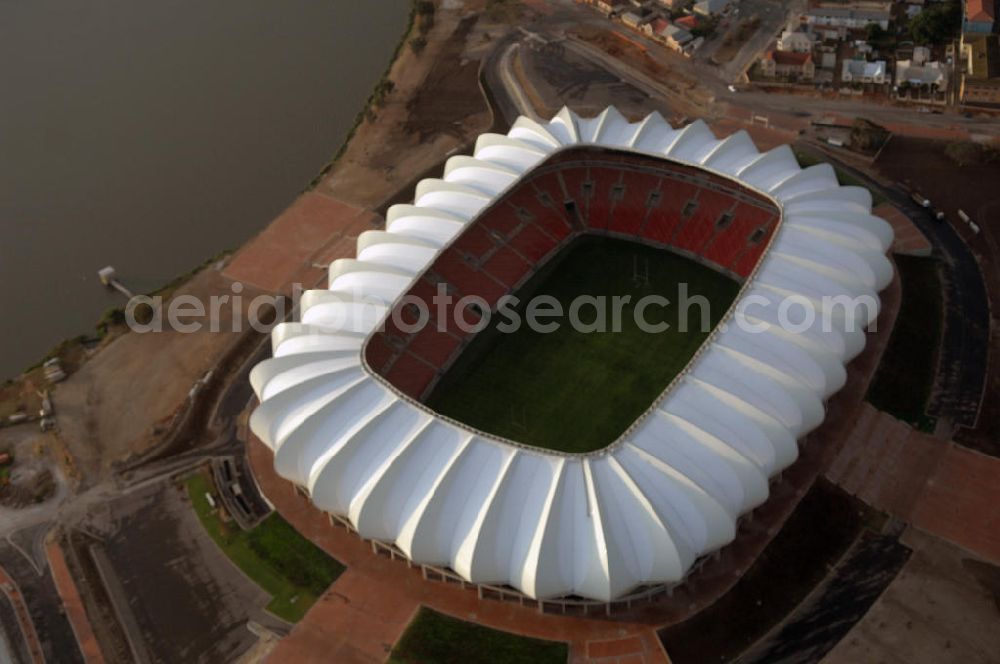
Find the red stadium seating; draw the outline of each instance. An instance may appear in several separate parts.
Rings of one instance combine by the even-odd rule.
[[[500,247],[483,267],[490,274],[509,287],[513,287],[529,274],[532,268],[532,263],[530,263],[508,247]]]
[[[452,248],[464,256],[469,256],[479,261],[486,257],[497,246],[497,242],[489,235],[485,229],[477,225],[472,225],[456,239],[452,246]]]
[[[385,374],[388,381],[405,394],[415,399],[420,399],[435,377],[437,373],[436,369],[411,354],[407,353],[398,357]]]
[[[623,180],[624,191],[621,199],[614,204],[612,209],[609,230],[628,235],[637,235],[642,226],[650,207],[650,197],[655,191],[658,197],[663,197],[658,191],[659,178],[653,175],[638,173],[627,173]]]
[[[613,204],[613,192],[617,184],[621,181],[623,174],[621,170],[608,168],[591,168],[590,172],[593,183],[593,190],[588,211],[587,222],[588,227],[592,229],[608,229],[610,212]]]
[[[759,261],[764,249],[766,242],[762,242],[757,245],[749,247],[741,254],[736,258],[730,266],[731,270],[741,277],[747,277]]]
[[[675,247],[701,256],[706,262],[744,278],[752,272],[777,225],[778,211],[768,200],[723,177],[651,157],[584,148],[577,152],[565,151],[545,163],[467,227],[414,284],[408,294],[425,302],[431,317],[425,329],[412,333],[399,328],[390,317],[384,330],[373,335],[365,349],[368,365],[413,398],[422,399],[438,374],[456,357],[481,314],[475,306],[462,309],[463,326],[456,323],[457,303],[463,296],[479,296],[492,308],[500,298],[526,279],[569,238],[588,233],[609,232],[662,246]],[[452,300],[442,308],[433,300],[441,284]],[[393,313],[409,322],[413,312],[404,308]]]
[[[734,205],[735,201],[732,197],[716,192],[705,189],[699,189],[695,202],[694,209],[676,236],[674,244],[679,247],[695,253],[701,253],[706,244],[715,232],[716,226],[723,214]]]
[[[550,199],[548,205],[542,201],[541,193],[529,187],[525,187],[510,195],[507,202],[514,211],[523,226],[535,226],[543,229],[557,239],[565,238],[570,234],[571,228],[566,220],[562,202],[558,203],[558,208],[554,200]]]
[[[397,351],[390,346],[384,334],[377,334],[372,336],[367,345],[365,351],[365,358],[368,364],[374,371],[381,372],[394,356]]]
[[[674,235],[685,220],[680,216],[686,204],[696,196],[697,188],[693,185],[675,180],[665,178],[661,185],[661,199],[658,207],[650,211],[642,230],[642,237],[661,244],[672,244]]]
[[[588,197],[584,184],[588,182],[589,178],[587,171],[587,167],[573,166],[569,166],[564,169],[559,171],[559,175],[563,181],[566,194],[571,200],[575,200],[581,208],[585,207]]]
[[[461,339],[446,332],[441,332],[431,324],[416,334],[408,346],[408,350],[436,367],[441,368],[447,363],[453,353],[461,344]]]
[[[557,242],[536,226],[529,225],[525,227],[510,241],[509,246],[533,264],[537,264],[558,246]]]
[[[775,218],[774,212],[744,203],[739,203],[734,210],[731,223],[725,229],[719,229],[704,251],[704,257],[722,267],[731,267],[750,245],[750,241],[755,231],[759,229],[768,229]]]

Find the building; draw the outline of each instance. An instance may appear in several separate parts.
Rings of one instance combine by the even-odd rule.
[[[850,59],[842,61],[841,82],[847,83],[883,84],[887,82],[887,75],[886,62],[881,60],[872,62],[860,60],[851,60]]]
[[[895,83],[897,87],[904,85],[923,87],[941,92],[946,91],[948,86],[948,66],[940,61],[928,62],[920,65],[914,64],[912,60],[900,60],[896,62]]]
[[[965,72],[962,76],[959,97],[962,103],[977,105],[1000,105],[1000,37],[993,35],[984,36],[965,34],[962,40],[961,54]]]
[[[895,85],[899,87],[904,85],[924,88],[940,92],[946,91],[948,87],[948,72],[949,66],[945,63],[929,60],[930,52],[927,47],[914,47],[913,57],[909,60],[900,60],[896,61],[895,80]]]
[[[641,27],[644,32],[670,48],[679,52],[683,52],[685,47],[692,39],[692,35],[684,28],[676,24],[672,24],[668,21],[662,18],[658,18]]]
[[[850,7],[838,6],[834,7],[812,7],[804,16],[805,23],[818,33],[825,38],[837,39],[844,38],[850,30],[862,30],[873,24],[880,26],[883,30],[888,29],[891,18],[890,10],[886,9],[857,9]]]
[[[791,30],[785,29],[777,40],[777,50],[780,51],[802,53],[807,53],[812,52],[815,40],[810,33],[799,30]]]
[[[693,14],[689,14],[673,21],[674,24],[679,26],[690,32],[697,28],[700,23],[699,17]]]
[[[667,10],[676,11],[685,8],[691,4],[691,0],[656,0],[658,5]]]
[[[616,9],[616,3],[609,0],[595,0],[592,4],[601,12],[607,15],[611,15]]]
[[[631,11],[621,14],[621,21],[626,26],[635,29],[639,29],[645,22],[643,16]]]
[[[762,76],[769,78],[790,78],[807,81],[813,79],[815,75],[815,65],[811,53],[805,52],[799,52],[772,50],[767,52],[760,62]]]
[[[856,187],[841,187],[831,167],[802,168],[787,145],[761,154],[744,131],[719,140],[701,120],[675,130],[657,113],[632,124],[612,107],[594,118],[581,118],[566,108],[546,123],[519,117],[507,135],[485,134],[475,142],[475,155],[450,157],[443,178],[420,181],[412,204],[390,206],[385,229],[360,235],[356,259],[333,262],[327,289],[308,291],[302,298],[300,321],[280,324],[272,334],[274,357],[255,366],[249,379],[260,402],[249,421],[254,435],[273,452],[275,470],[332,519],[348,524],[362,538],[418,564],[444,569],[469,583],[499,587],[536,599],[568,597],[599,603],[682,583],[699,560],[733,541],[742,518],[769,498],[770,481],[797,460],[798,442],[825,420],[824,403],[846,384],[845,365],[865,349],[864,329],[879,315],[877,302],[856,324],[831,337],[817,325],[799,345],[776,325],[778,302],[755,309],[754,332],[732,324],[721,337],[711,337],[683,373],[698,379],[677,381],[629,427],[627,436],[594,453],[560,454],[487,434],[436,413],[411,395],[419,388],[398,381],[436,370],[418,362],[399,374],[399,357],[420,334],[387,348],[380,321],[411,305],[412,291],[436,277],[470,295],[497,286],[485,266],[473,267],[456,253],[473,236],[507,251],[518,242],[547,248],[522,268],[530,272],[561,246],[552,233],[567,242],[592,231],[570,222],[562,205],[550,208],[523,187],[536,168],[577,169],[582,159],[610,168],[629,159],[666,176],[678,192],[696,188],[697,196],[736,209],[743,203],[778,214],[778,205],[794,201],[795,223],[774,224],[755,242],[740,234],[740,224],[704,218],[712,232],[730,232],[724,250],[740,260],[750,249],[752,260],[741,268],[747,292],[769,292],[757,283],[777,279],[788,293],[808,301],[818,293],[839,298],[875,297],[892,279],[893,269],[885,254],[894,239],[890,225],[871,214],[871,195]],[[615,205],[645,219],[651,201],[639,178],[629,181]],[[485,230],[510,215],[502,201],[517,195],[534,209],[509,235]],[[611,202],[616,190],[599,184],[590,191]],[[450,335],[433,327],[423,330],[438,343]],[[824,223],[822,213],[837,209],[837,224]],[[656,205],[684,205],[665,196]],[[375,361],[385,350],[392,364]],[[609,162],[605,147],[618,153]],[[619,179],[635,172],[622,167]]]
[[[728,0],[701,0],[694,4],[693,11],[698,14],[708,17],[718,14],[724,11],[728,3]]]
[[[683,51],[684,46],[691,42],[693,37],[690,32],[678,25],[674,24],[667,27],[662,34],[663,41],[671,48],[678,51]]]
[[[996,0],[965,0],[963,10],[963,34],[986,35],[993,33],[996,25]]]
[[[654,38],[661,38],[662,33],[670,26],[670,22],[661,17],[659,17],[643,25],[641,29],[643,33]]]
[[[824,70],[835,70],[837,62],[837,48],[833,45],[821,45],[817,47],[816,52],[819,58],[818,67]]]
[[[962,104],[1000,107],[1000,78],[983,80],[968,78],[964,78],[960,96]]]

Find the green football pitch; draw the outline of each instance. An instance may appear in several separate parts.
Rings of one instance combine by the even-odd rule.
[[[597,450],[611,443],[652,404],[677,373],[681,371],[727,310],[740,288],[735,280],[687,258],[633,242],[588,236],[566,248],[516,293],[520,303],[516,309],[523,318],[527,301],[534,296],[551,295],[561,303],[564,313],[577,296],[606,297],[605,331],[577,331],[566,316],[550,319],[561,323],[555,332],[541,333],[524,324],[513,332],[501,331],[503,321],[499,316],[471,342],[426,400],[429,408],[483,431],[537,447],[575,453]],[[705,329],[700,305],[689,306],[687,331],[680,330],[680,285],[686,284],[688,297],[703,296],[709,304]],[[653,304],[645,308],[644,319],[648,324],[667,323],[666,331],[654,332],[642,329],[635,319],[636,303],[650,294],[668,298],[670,305]],[[613,324],[613,296],[632,296],[621,309],[619,332]],[[593,304],[581,307],[578,320],[593,325],[598,317]]]

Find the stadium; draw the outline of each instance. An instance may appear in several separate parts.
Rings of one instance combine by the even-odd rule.
[[[685,581],[703,559],[733,542],[742,520],[768,499],[771,482],[796,461],[799,441],[823,422],[825,401],[846,383],[845,365],[865,347],[864,330],[878,315],[878,294],[892,279],[890,225],[871,214],[872,196],[862,187],[842,186],[828,164],[801,168],[787,145],[761,154],[744,131],[719,139],[700,120],[676,130],[655,113],[632,124],[612,107],[590,119],[564,109],[547,124],[521,117],[506,135],[485,134],[476,141],[474,155],[449,158],[442,178],[420,181],[412,204],[390,207],[385,229],[360,234],[356,258],[332,263],[328,288],[304,294],[299,321],[278,326],[272,336],[273,357],[256,366],[250,377],[260,403],[249,422],[254,433],[273,453],[276,473],[299,488],[319,510],[416,564],[447,570],[465,582],[508,590],[537,601],[561,598],[603,603],[664,592]],[[563,303],[584,294],[672,295],[682,282],[711,303],[711,328],[651,335],[629,326],[615,334],[500,332],[491,324],[470,333],[449,310],[430,309],[433,320],[414,331],[414,302],[431,302],[436,292],[477,299],[470,315],[486,317],[508,296],[548,295]],[[841,311],[834,326],[813,324],[792,333],[780,325],[782,300],[792,298],[818,308],[826,298],[875,301],[858,320]],[[735,324],[740,316],[755,323],[755,333]]]

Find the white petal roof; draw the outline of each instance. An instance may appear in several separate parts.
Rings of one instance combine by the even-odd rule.
[[[850,330],[823,330],[818,323],[796,335],[779,327],[779,298],[790,296],[817,304],[825,297],[875,295],[891,280],[892,268],[884,254],[893,239],[889,224],[871,214],[871,194],[862,188],[839,186],[833,169],[826,164],[801,169],[787,145],[761,154],[743,130],[719,140],[701,120],[676,130],[655,113],[633,124],[612,108],[587,120],[564,108],[547,124],[520,117],[507,135],[485,134],[476,142],[475,155],[450,158],[442,179],[427,179],[418,184],[414,204],[390,207],[385,231],[369,231],[359,237],[357,259],[331,265],[329,291],[311,291],[303,298],[301,322],[280,325],[273,333],[273,358],[259,364],[250,377],[261,403],[250,420],[254,433],[274,451],[277,473],[308,490],[317,508],[349,518],[362,537],[391,542],[415,562],[449,567],[471,582],[511,585],[535,599],[574,595],[607,602],[640,586],[681,582],[697,558],[732,541],[738,517],[767,500],[769,479],[797,459],[797,440],[823,421],[825,400],[845,383],[844,365],[864,348],[863,328],[877,311]],[[363,343],[392,305],[472,219],[535,165],[562,148],[585,143],[672,159],[732,178],[767,196],[782,210],[782,219],[764,256],[746,282],[729,317],[746,304],[745,317],[763,331],[751,335],[737,326],[719,327],[646,414],[605,450],[579,455],[540,450],[490,436],[440,416],[398,392],[364,364]]]

